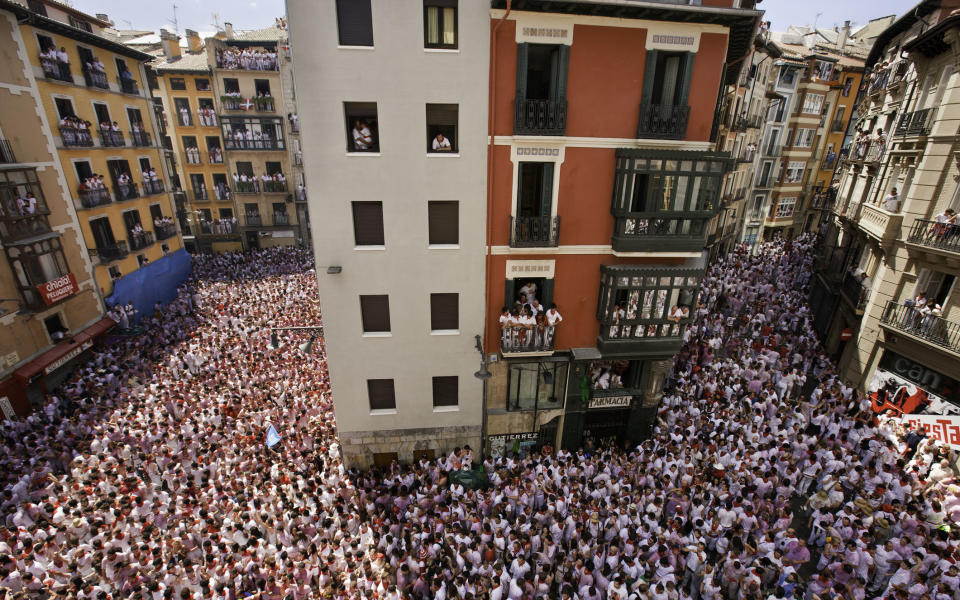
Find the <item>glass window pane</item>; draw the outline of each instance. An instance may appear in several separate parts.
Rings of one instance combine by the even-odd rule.
[[[537,389],[537,366],[535,362],[534,364],[520,364],[511,366],[511,386],[508,409],[513,410],[530,410],[535,408]]]
[[[439,7],[431,6],[427,8],[427,40],[429,44],[439,44]]]
[[[452,8],[444,8],[443,17],[443,43],[446,45],[452,45],[456,43],[454,26],[455,24],[455,9],[451,7]]]

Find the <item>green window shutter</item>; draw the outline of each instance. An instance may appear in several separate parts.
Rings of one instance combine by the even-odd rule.
[[[512,309],[513,305],[517,295],[516,286],[516,279],[507,279],[505,282],[505,300],[504,305],[508,307],[508,309]]]
[[[539,291],[540,301],[543,306],[549,306],[553,301],[554,285],[554,281],[553,277],[548,279],[544,279],[541,289]]]
[[[555,99],[564,99],[566,96],[566,92],[568,76],[569,60],[570,46],[562,44],[558,47],[555,92]]]
[[[655,80],[658,50],[648,50],[647,52],[642,93],[642,104],[650,104],[652,101],[652,96]]]
[[[684,55],[682,67],[682,74],[683,80],[680,97],[677,105],[683,106],[689,104],[689,95],[694,67],[695,53],[689,52]]]
[[[540,206],[541,216],[547,217],[551,216],[552,210],[552,186],[554,178],[554,163],[548,161],[544,166],[542,174],[543,179],[542,184],[542,196],[540,200]]]
[[[528,58],[529,44],[525,43],[519,43],[517,53],[517,71],[516,94],[516,99],[526,99],[527,76],[528,66]]]

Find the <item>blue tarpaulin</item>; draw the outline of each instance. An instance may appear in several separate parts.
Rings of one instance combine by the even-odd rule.
[[[139,312],[137,316],[138,320],[152,315],[156,303],[166,304],[176,298],[178,286],[189,276],[192,270],[190,254],[185,250],[181,249],[154,262],[141,267],[136,271],[124,276],[114,283],[113,294],[105,299],[108,306],[132,304]]]

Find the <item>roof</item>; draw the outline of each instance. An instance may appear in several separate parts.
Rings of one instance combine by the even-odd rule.
[[[287,31],[272,26],[267,28],[255,30],[244,31],[236,34],[231,38],[225,40],[226,42],[239,41],[282,41],[287,39]]]
[[[910,29],[918,20],[936,10],[940,5],[940,0],[921,0],[921,2],[885,29],[877,36],[872,48],[866,60],[866,66],[871,67],[875,64],[885,49],[888,43],[896,36]]]
[[[889,15],[870,20],[867,24],[852,33],[852,37],[859,39],[867,40],[875,38],[896,20],[896,15]]]
[[[109,21],[100,19],[95,16],[81,11],[66,3],[55,0],[42,0],[42,3],[50,5],[69,14],[81,17],[86,20],[92,21],[100,26],[105,28],[114,25]]]
[[[149,61],[153,56],[101,36],[40,15],[19,4],[14,3],[9,0],[0,0],[0,10],[5,10],[17,15],[19,24],[32,26],[43,30],[62,35],[140,61]],[[77,14],[75,9],[70,9]],[[100,21],[90,18],[95,21]]]
[[[945,34],[953,28],[960,27],[960,14],[956,14],[948,17],[930,29],[903,46],[903,49],[909,52],[918,51],[925,55],[928,58],[936,56],[950,49],[950,45],[945,39]]]
[[[181,56],[170,60],[165,60],[154,63],[154,68],[159,72],[203,72],[205,73],[209,71],[209,65],[207,61],[207,54],[204,52],[195,54],[185,53]]]

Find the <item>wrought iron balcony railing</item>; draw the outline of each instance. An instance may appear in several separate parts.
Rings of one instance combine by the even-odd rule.
[[[888,303],[881,320],[883,324],[946,349],[955,353],[960,353],[960,324],[948,321],[941,317],[916,308],[903,305],[891,300]]]
[[[935,221],[923,219],[916,219],[912,225],[906,242],[939,250],[943,250],[960,254],[960,225],[955,224],[939,223]]]
[[[92,208],[111,203],[112,201],[109,190],[106,188],[99,188],[101,189],[81,190],[78,191],[78,198],[82,208]]]
[[[139,131],[131,130],[130,134],[131,136],[131,140],[134,146],[143,147],[148,147],[152,145],[152,142],[150,133],[145,131]]]
[[[166,223],[154,226],[154,232],[157,240],[164,240],[175,236],[177,231],[176,226],[172,223]]]
[[[135,251],[143,249],[153,244],[154,242],[154,236],[153,232],[145,231],[135,233],[133,232],[128,232],[131,251]]]
[[[122,183],[114,182],[115,192],[115,201],[120,202],[140,197],[137,184],[132,182]]]
[[[150,180],[143,182],[143,191],[144,195],[161,194],[165,192],[165,188],[163,180]]]
[[[515,248],[520,247],[556,247],[558,243],[558,233],[560,221],[560,216],[537,216],[535,217],[511,217],[511,229],[510,246]]]
[[[685,135],[691,108],[687,105],[673,105],[641,104],[639,110],[637,138],[682,139]]]
[[[116,131],[100,128],[101,144],[106,147],[122,147],[126,145],[122,131]]]
[[[64,62],[53,58],[41,56],[40,60],[44,75],[48,79],[52,79],[66,82],[73,83],[73,79],[68,62]]]
[[[612,245],[614,250],[624,252],[649,251],[694,251],[701,250],[705,247],[706,226],[712,217],[712,212],[700,212],[698,213],[650,213],[616,217]]]
[[[111,244],[98,245],[95,250],[101,263],[106,263],[115,260],[121,259],[129,255],[129,248],[126,241],[122,241]]]
[[[109,86],[107,79],[106,74],[100,71],[85,68],[83,71],[85,82],[88,87],[95,87],[108,90]]]
[[[134,79],[121,77],[119,79],[121,91],[128,94],[139,95],[139,91],[137,82]]]
[[[556,99],[524,99],[516,98],[515,103],[515,120],[514,133],[520,135],[564,135],[566,130],[567,104],[566,98]]]
[[[929,134],[933,111],[932,107],[903,114],[897,124],[895,134],[899,136],[906,135],[925,135]]]
[[[92,135],[88,129],[81,129],[70,127],[61,126],[59,129],[63,147],[92,147],[94,144]]]

